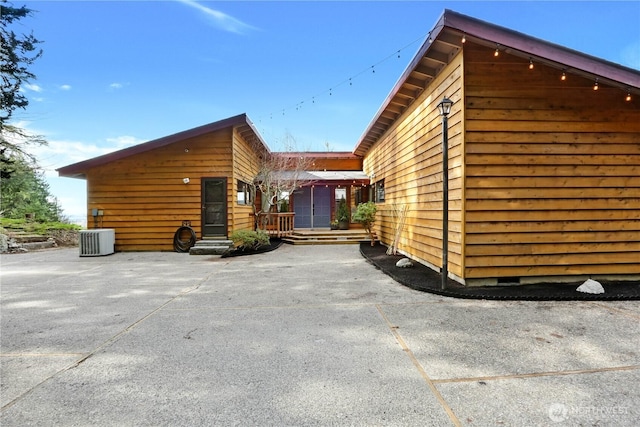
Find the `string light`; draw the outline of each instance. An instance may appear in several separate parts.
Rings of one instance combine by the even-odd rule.
[[[365,73],[369,68],[374,75],[376,73],[375,66],[387,61],[388,60],[393,57],[401,58],[401,52],[421,39],[417,39],[401,49],[399,49],[377,63],[339,83],[337,86],[345,85],[348,81],[349,86],[353,86],[353,79]],[[567,81],[567,68],[562,68],[562,73],[560,77],[560,81]],[[625,102],[631,102],[632,98],[629,88],[626,91]],[[496,47],[494,53],[494,57],[500,56],[500,44],[496,42]],[[595,78],[594,84],[592,88],[595,92],[599,90],[599,79]],[[532,57],[529,57],[529,62],[528,69],[533,70],[535,66]],[[431,32],[427,34],[428,43],[432,43],[434,39]],[[303,101],[295,105],[297,111],[301,109],[304,101]],[[466,33],[462,33],[461,43],[466,43]],[[324,94],[329,93],[329,97],[333,95],[332,91],[333,87],[328,90],[323,92]],[[311,99],[311,103],[315,104],[315,95]],[[286,109],[282,109],[282,114],[284,117]],[[269,113],[272,120],[273,118],[273,113]]]
[[[348,81],[349,86],[353,86],[352,80],[362,75],[366,72],[370,70],[374,74],[376,73],[375,66],[379,65],[385,62],[394,57],[401,58],[401,52],[406,49],[410,47],[421,40],[423,40],[428,36],[429,42],[433,41],[433,37],[430,31],[426,36],[422,36],[416,39],[409,43],[405,46],[395,51],[375,64],[344,80],[335,86],[334,87],[345,85]],[[332,96],[332,88],[327,90],[310,98],[312,104],[315,104],[315,98],[319,96],[328,92],[329,96]],[[293,106],[282,110],[284,116],[284,111],[288,109],[293,109]],[[299,103],[295,105],[297,111],[301,105],[300,106]],[[269,113],[271,119],[273,119],[273,113]]]

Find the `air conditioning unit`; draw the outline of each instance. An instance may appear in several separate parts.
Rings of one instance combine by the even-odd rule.
[[[101,256],[113,254],[115,251],[115,229],[93,229],[91,230],[81,230],[79,236],[79,244],[80,256]]]

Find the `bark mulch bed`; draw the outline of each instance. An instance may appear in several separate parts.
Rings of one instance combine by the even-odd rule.
[[[576,291],[576,289],[582,282],[567,284],[555,284],[547,283],[531,285],[492,286],[484,287],[466,287],[455,281],[449,279],[445,290],[441,290],[441,277],[439,273],[415,261],[413,267],[405,268],[396,267],[396,261],[406,257],[399,255],[386,255],[387,246],[379,244],[371,246],[369,242],[361,242],[360,247],[360,252],[370,263],[400,283],[413,289],[456,298],[502,300],[587,300],[591,301],[614,300],[640,300],[640,283],[631,281],[621,282],[610,282],[600,281],[605,291],[603,294],[589,294]]]
[[[251,255],[269,252],[274,250],[280,247],[283,243],[282,239],[272,238],[270,240],[270,244],[261,246],[256,249],[247,249],[235,248],[231,249],[227,252],[221,256],[221,258]]]

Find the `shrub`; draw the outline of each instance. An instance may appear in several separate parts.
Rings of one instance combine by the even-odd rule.
[[[20,230],[36,234],[43,234],[43,235],[55,230],[66,230],[77,231],[83,229],[79,225],[62,222],[37,222],[27,221],[26,219],[22,219],[0,218],[0,226],[6,229],[11,229]]]
[[[372,229],[375,219],[377,208],[374,202],[370,201],[365,203],[360,203],[357,207],[356,212],[354,215],[354,220],[362,224],[364,229],[366,230],[370,237],[372,247],[375,243],[375,238],[373,234]]]
[[[261,230],[256,231],[246,230],[237,230],[232,233],[230,237],[233,242],[235,247],[244,250],[253,250],[257,249],[262,246],[270,245],[270,239],[267,233]]]

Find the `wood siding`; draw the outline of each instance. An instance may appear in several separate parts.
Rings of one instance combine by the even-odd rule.
[[[94,207],[105,212],[98,226],[104,228],[114,228],[116,232],[116,251],[124,251],[173,250],[173,235],[184,219],[190,221],[199,238],[201,234],[201,177],[233,177],[232,147],[233,130],[229,128],[138,154],[90,169],[87,173],[88,227],[93,229],[94,223],[91,211]],[[235,181],[228,178],[228,196],[230,204],[235,197]],[[182,178],[189,178],[190,182],[186,185]]]
[[[310,157],[312,158],[309,170],[322,171],[324,170],[329,171],[358,171],[362,170],[362,158],[323,158],[315,157],[317,158]]]
[[[537,64],[529,71],[529,61],[503,53],[496,59],[491,49],[467,43],[464,48],[466,189],[465,194],[465,262],[464,277],[468,279],[512,277],[635,274],[640,273],[640,104],[637,99],[626,103],[623,89],[600,85],[599,90],[593,91],[594,81],[566,72],[567,80],[561,81],[562,70]]]
[[[300,164],[298,159],[303,156],[305,160],[303,161],[306,170],[319,171],[362,171],[362,158],[350,153],[314,152],[282,152],[276,154],[280,157],[288,159],[283,165],[298,168]]]
[[[236,230],[253,230],[255,226],[254,212],[253,205],[242,205],[237,203],[237,181],[240,180],[249,183],[253,182],[258,172],[259,166],[259,155],[263,156],[266,154],[255,152],[263,149],[260,147],[255,147],[250,144],[241,137],[238,132],[234,132],[233,139],[233,178],[230,187],[229,196],[230,216],[229,220],[230,228],[230,233]]]
[[[462,55],[458,54],[394,124],[368,152],[364,160],[364,173],[375,176],[370,183],[385,179],[385,202],[378,204],[376,232],[383,243],[390,244],[393,238],[392,209],[394,204],[408,204],[408,209],[405,228],[398,246],[400,251],[437,268],[442,266],[442,122],[436,106],[446,96],[455,101],[449,119],[449,271],[458,276],[463,275],[462,252],[462,208],[463,160],[462,139],[463,131],[462,84],[463,70]]]

